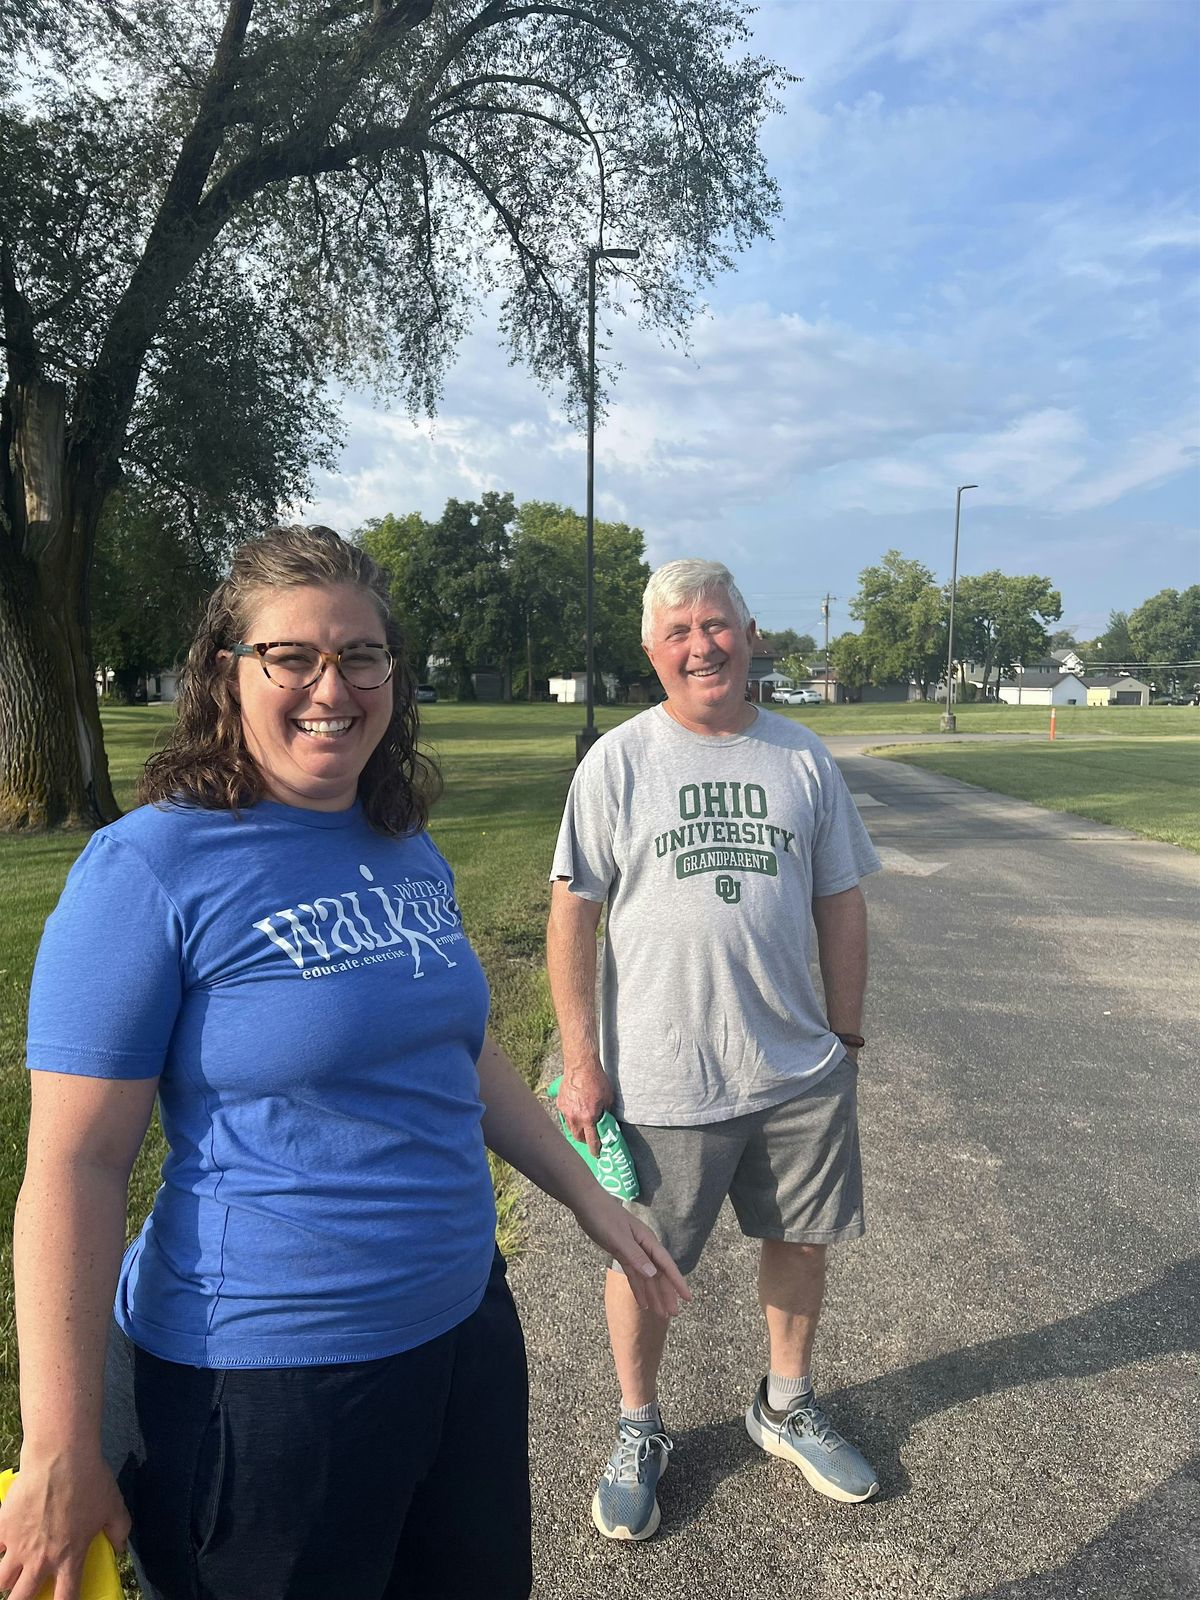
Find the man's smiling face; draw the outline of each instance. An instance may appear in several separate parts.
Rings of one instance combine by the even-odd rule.
[[[727,594],[719,589],[704,594],[696,604],[664,608],[654,615],[651,643],[643,645],[668,695],[668,711],[681,724],[703,732],[736,732],[748,725],[754,714],[745,697],[751,653],[756,634],[754,622],[742,627]]]

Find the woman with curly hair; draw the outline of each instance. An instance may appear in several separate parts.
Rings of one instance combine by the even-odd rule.
[[[146,764],[138,809],[92,838],[47,924],[31,990],[28,1053],[33,1088],[28,1163],[17,1211],[15,1261],[24,1433],[20,1475],[0,1513],[0,1587],[26,1600],[54,1573],[56,1600],[74,1600],[86,1547],[98,1529],[131,1548],[145,1600],[517,1600],[531,1589],[524,1349],[498,1251],[486,1145],[569,1206],[588,1235],[622,1263],[648,1307],[674,1312],[687,1290],[659,1243],[595,1183],[486,1033],[488,986],[463,931],[450,868],[424,829],[439,776],[418,748],[414,689],[382,576],[364,552],[323,527],[284,527],[244,544],[211,601],[190,652],[172,740]],[[150,1217],[121,1259],[128,1177],[157,1096],[169,1151]]]

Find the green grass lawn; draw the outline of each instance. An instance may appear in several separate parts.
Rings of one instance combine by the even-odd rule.
[[[900,747],[873,752],[1054,810],[1072,813],[1117,826],[1200,853],[1200,738],[1114,738],[1106,741]]]
[[[901,733],[938,732],[943,707],[933,703],[912,702],[900,704],[825,705],[797,707],[770,707],[809,725],[818,735],[888,732]],[[1150,707],[1059,707],[1056,713],[1056,731],[1060,734],[1084,734],[1123,737],[1200,736],[1200,708]],[[1047,732],[1049,724],[1050,708],[1009,706],[993,703],[955,705],[956,727],[959,733]]]

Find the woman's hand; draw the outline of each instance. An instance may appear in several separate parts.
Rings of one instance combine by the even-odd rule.
[[[43,1465],[23,1457],[21,1469],[0,1509],[0,1591],[8,1592],[9,1600],[34,1600],[43,1583],[54,1580],[53,1600],[77,1600],[88,1548],[98,1532],[103,1532],[117,1551],[124,1549],[131,1520],[109,1466],[98,1454],[86,1462],[75,1456]]]
[[[610,1256],[621,1264],[638,1307],[661,1317],[674,1317],[693,1296],[674,1261],[649,1227],[638,1220],[598,1184],[592,1182],[587,1198],[573,1208],[582,1229]]]

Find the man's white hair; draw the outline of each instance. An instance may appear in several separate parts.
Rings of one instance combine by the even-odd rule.
[[[642,641],[645,646],[652,642],[655,615],[663,610],[685,605],[697,606],[704,597],[719,591],[727,596],[741,628],[745,629],[752,620],[751,614],[728,568],[719,562],[696,559],[680,559],[661,566],[651,577],[644,592],[642,618]]]

